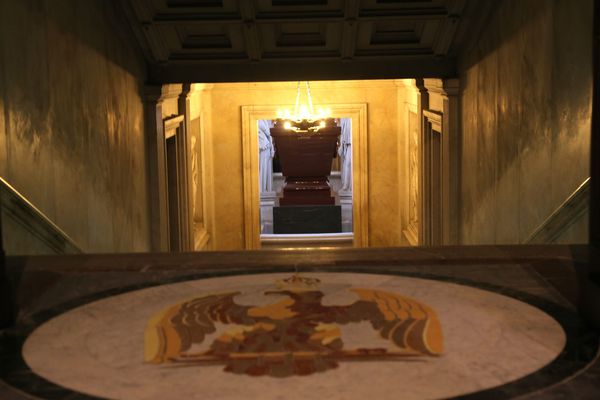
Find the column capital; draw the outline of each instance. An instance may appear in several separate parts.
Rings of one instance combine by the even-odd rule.
[[[165,85],[145,85],[143,92],[145,102],[150,103],[160,103],[164,100],[177,97],[182,93],[182,84],[167,84]]]
[[[427,89],[425,85],[425,80],[421,78],[418,78],[414,80],[415,85],[421,94],[422,93],[427,92]]]
[[[143,89],[143,96],[144,102],[148,103],[152,103],[155,104],[161,102],[161,96],[162,94],[161,85],[145,85]]]
[[[433,93],[440,94],[444,96],[457,96],[460,88],[459,79],[455,78],[450,78],[448,79],[424,79],[424,86],[428,92]]]
[[[184,99],[186,100],[190,98],[191,97],[192,89],[192,84],[188,83],[185,83],[181,85],[181,91],[179,95],[179,99]]]

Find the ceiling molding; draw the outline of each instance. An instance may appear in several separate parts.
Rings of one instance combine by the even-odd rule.
[[[456,60],[450,57],[444,58],[422,57],[396,57],[387,62],[382,62],[377,58],[369,60],[353,60],[349,62],[341,60],[332,61],[318,60],[287,62],[268,62],[264,59],[259,63],[232,63],[228,64],[216,63],[199,66],[195,63],[181,64],[155,65],[150,67],[149,78],[151,82],[159,83],[194,82],[216,83],[221,82],[266,82],[270,81],[329,80],[374,79],[396,79],[422,77],[451,77],[456,76]]]
[[[421,78],[435,72],[444,76],[454,71],[457,32],[464,32],[461,15],[467,4],[479,0],[415,0],[411,1],[387,0],[250,0],[241,2],[229,0],[119,0],[125,3],[129,21],[133,28],[138,42],[145,52],[153,80],[166,79],[170,82],[178,81],[174,74],[183,73],[183,77],[198,76],[201,82],[229,80],[242,75],[241,71],[246,70],[248,79],[286,80],[306,73],[318,75],[319,71],[329,76],[337,68],[342,69],[336,73],[340,78],[352,71],[356,78],[368,76],[388,78],[393,71],[404,74],[406,70]],[[203,74],[190,72],[195,68],[209,73],[210,78],[202,78]],[[273,74],[268,78],[260,71],[261,67]],[[364,67],[373,68],[373,72],[359,71]],[[420,62],[423,68],[415,67]]]

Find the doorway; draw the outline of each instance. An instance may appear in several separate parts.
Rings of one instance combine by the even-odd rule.
[[[324,246],[329,247],[343,242],[348,246],[360,247],[367,246],[368,238],[367,170],[363,168],[367,153],[367,104],[329,105],[332,111],[332,117],[343,122],[349,126],[349,146],[337,150],[346,155],[347,165],[346,188],[344,192],[342,177],[342,167],[338,161],[337,171],[333,170],[330,176],[330,184],[336,197],[336,202],[342,209],[342,229],[338,232],[316,236],[312,234],[293,236],[285,236],[274,234],[272,228],[272,209],[278,205],[278,193],[283,185],[284,176],[277,172],[272,172],[271,190],[261,191],[259,129],[260,121],[271,121],[276,114],[277,108],[273,106],[242,106],[242,118],[244,165],[244,196],[246,243],[246,249],[272,247],[274,242],[279,248],[283,242],[286,246]],[[332,167],[336,167],[335,160]]]
[[[340,129],[332,159],[330,174],[327,179],[331,190],[330,194],[335,203],[330,206],[312,205],[288,208],[282,205],[280,201],[283,196],[286,181],[280,160],[280,154],[270,133],[270,129],[274,126],[275,120],[259,120],[257,128],[258,135],[260,217],[260,238],[262,247],[279,247],[283,245],[323,245],[341,247],[348,247],[352,245],[352,119],[347,117],[335,119],[335,123]],[[294,211],[301,212],[301,217],[298,221],[282,219],[283,215],[294,215]]]

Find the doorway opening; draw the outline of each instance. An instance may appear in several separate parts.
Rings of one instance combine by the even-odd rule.
[[[382,80],[378,81],[313,81],[311,89],[318,106],[331,109],[327,116],[350,125],[348,154],[351,191],[341,189],[343,178],[342,139],[331,150],[337,157],[327,162],[333,167],[318,182],[335,200],[331,204],[343,208],[340,228],[330,232],[307,231],[300,234],[344,235],[347,244],[356,247],[417,245],[431,242],[430,237],[442,238],[444,244],[452,243],[454,218],[457,214],[453,201],[456,190],[452,177],[456,175],[456,160],[451,151],[457,138],[456,111],[456,96],[450,94],[447,81]],[[275,230],[273,210],[280,205],[281,189],[286,177],[278,169],[276,148],[263,148],[268,156],[261,164],[260,124],[277,119],[279,110],[291,108],[297,82],[194,84],[184,87],[174,85],[162,88],[162,101],[155,106],[157,113],[148,113],[149,118],[159,116],[155,159],[158,165],[170,160],[170,168],[158,166],[153,176],[164,193],[156,207],[156,227],[161,243],[169,240],[168,226],[182,226],[192,240],[180,239],[180,243],[192,243],[195,250],[209,249],[218,250],[258,249],[282,237],[272,236],[284,234]],[[181,121],[178,134],[189,150],[183,153],[192,172],[179,183],[188,181],[189,207],[181,206],[168,213],[165,204],[175,198],[176,176],[167,182],[167,168],[174,172],[175,158],[165,139],[171,129],[171,120]],[[271,167],[270,187],[261,189],[261,173],[265,166]],[[315,247],[328,247],[335,245],[322,235]],[[166,194],[166,183],[173,183],[169,199]],[[429,210],[434,205],[438,207],[430,216]],[[175,247],[179,238],[175,237],[171,247]],[[180,202],[188,197],[179,195]],[[289,247],[304,247],[297,243]]]
[[[281,155],[271,134],[275,121],[271,119],[257,120],[259,170],[260,221],[260,235],[261,247],[287,247],[295,245],[322,245],[340,247],[351,247],[353,238],[352,208],[352,119],[348,117],[334,118],[334,123],[340,130],[332,157],[330,172],[327,178],[332,205],[313,204],[292,206],[282,204],[287,178],[281,160]]]
[[[332,195],[336,196],[335,203],[341,210],[343,202],[344,222],[343,227],[334,232],[317,234],[309,232],[305,234],[289,234],[285,236],[277,233],[269,211],[278,206],[278,189],[284,182],[283,173],[274,172],[270,192],[261,194],[259,127],[260,121],[272,121],[277,114],[278,106],[242,106],[242,121],[244,174],[244,212],[246,249],[267,248],[327,247],[349,246],[366,248],[368,241],[368,172],[366,166],[368,150],[367,129],[367,105],[363,103],[353,104],[330,104],[331,117],[346,124],[346,134],[351,136],[346,147],[347,161],[352,161],[345,166],[351,170],[347,187],[352,189],[345,192],[341,190],[342,182],[341,169],[338,161],[333,161],[332,166],[334,170],[328,177],[329,183],[333,187]],[[335,148],[336,153],[344,151],[337,144]],[[273,162],[265,161],[264,165],[273,167]],[[274,148],[273,159],[277,156]]]

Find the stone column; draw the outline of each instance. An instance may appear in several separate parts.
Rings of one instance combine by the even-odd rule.
[[[145,87],[144,104],[146,143],[146,148],[150,210],[151,241],[152,251],[171,251],[169,241],[170,236],[169,229],[169,213],[167,193],[167,178],[165,144],[165,134],[164,123],[165,119],[176,117],[179,113],[178,97],[182,92],[182,85],[170,84],[166,85],[150,85]],[[187,196],[179,206],[185,208],[187,201]]]
[[[191,172],[193,159],[191,152],[192,148],[190,129],[191,102],[191,84],[182,84],[182,91],[178,99],[178,105],[179,113],[184,115],[183,130],[181,133],[183,136],[183,146],[185,161],[185,176],[182,177],[182,182],[183,190],[186,196],[187,201],[181,204],[182,238],[182,251],[192,251],[194,247],[193,214],[192,210],[196,200],[193,196],[193,190],[194,184]]]
[[[422,170],[420,187],[422,200],[419,214],[420,220],[419,245],[449,245],[458,244],[458,195],[460,174],[459,169],[459,122],[458,97],[459,83],[458,79],[425,79],[419,88],[421,94],[419,108],[421,123],[420,158],[419,163]],[[441,184],[440,192],[440,198],[428,198],[427,191],[431,186],[430,178],[433,173],[428,162],[426,155],[428,143],[427,130],[425,124],[434,119],[438,120],[437,124],[441,125],[436,130],[441,136],[440,180]],[[436,210],[439,220],[427,221],[428,217],[433,220],[430,210]]]
[[[445,174],[443,181],[444,186],[442,190],[444,196],[443,201],[443,211],[444,219],[442,235],[443,245],[453,245],[458,244],[459,240],[458,230],[459,220],[459,208],[458,204],[460,173],[460,158],[459,149],[460,145],[459,114],[459,83],[458,79],[444,79],[441,92],[443,103],[443,122],[444,130],[443,153],[449,155],[444,161],[443,170]]]
[[[152,251],[169,251],[168,215],[166,191],[166,173],[164,165],[164,157],[165,149],[162,110],[163,95],[162,94],[162,86],[146,86],[145,90],[144,103],[147,165],[148,177],[149,197],[150,205],[149,209],[151,245]]]
[[[423,171],[424,157],[424,149],[423,134],[424,130],[423,123],[423,110],[429,109],[429,95],[427,90],[425,87],[423,79],[415,79],[415,85],[418,89],[417,100],[417,118],[419,122],[419,139],[417,145],[418,149],[419,187],[418,195],[420,199],[418,203],[418,245],[428,245],[428,240],[425,236],[424,215],[424,211],[429,205],[424,202],[425,182]]]

